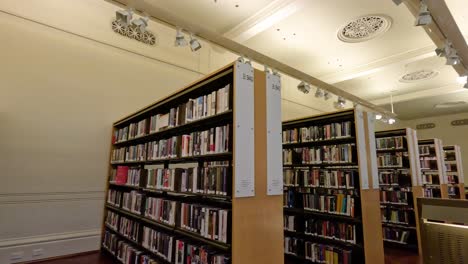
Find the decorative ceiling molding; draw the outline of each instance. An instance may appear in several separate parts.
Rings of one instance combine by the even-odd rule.
[[[338,39],[344,42],[349,43],[354,43],[367,41],[382,35],[390,29],[392,24],[392,19],[385,15],[365,15],[352,20],[345,25],[341,27],[337,34]]]
[[[423,98],[443,95],[455,93],[467,90],[463,88],[462,89],[460,84],[452,84],[436,88],[418,91],[410,93],[399,95],[393,95],[393,101],[394,103],[407,101],[419,99]],[[370,100],[373,104],[380,105],[384,105],[389,103],[388,95],[379,99]]]
[[[417,61],[432,57],[436,55],[434,51],[437,47],[435,45],[431,45],[420,49],[412,50],[407,52],[394,55],[375,61],[371,63],[359,66],[352,69],[342,71],[328,75],[320,76],[319,79],[325,82],[333,84],[357,78],[373,74],[381,71],[389,67],[397,65],[405,65]]]
[[[233,40],[240,43],[244,42],[249,39],[273,26],[281,21],[286,18],[292,15],[298,11],[302,9],[305,4],[305,0],[275,0],[264,8],[260,10],[253,15],[236,26],[223,34],[224,36]]]
[[[433,70],[421,69],[423,70],[419,70],[412,72],[408,73],[402,76],[399,81],[405,83],[411,83],[429,80],[437,76],[440,72]]]

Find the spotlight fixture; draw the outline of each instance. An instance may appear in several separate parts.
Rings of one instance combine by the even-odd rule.
[[[332,94],[327,91],[326,90],[323,94],[324,100],[329,100],[332,96]]]
[[[140,32],[145,32],[148,25],[149,18],[150,17],[147,16],[143,17],[136,19],[131,22],[132,27],[137,28],[138,28]]]
[[[398,6],[399,5],[404,1],[402,0],[391,0],[395,3],[394,4]]]
[[[185,46],[187,45],[187,42],[181,28],[177,28],[175,41],[175,44],[174,44],[176,47]]]
[[[116,11],[116,20],[118,23],[119,21],[121,25],[125,26],[129,25],[132,19],[133,15],[133,9],[125,9],[127,10],[122,10]]]
[[[452,51],[452,52],[446,56],[446,65],[456,65],[460,64],[460,59],[457,53],[453,48]]]
[[[422,0],[420,4],[420,8],[419,12],[415,25],[418,26],[422,26],[430,24],[432,22],[432,18],[427,6],[425,2]]]
[[[315,97],[318,98],[322,98],[324,95],[324,93],[322,89],[318,88],[317,89],[315,93]]]
[[[375,114],[376,121],[377,120],[381,120],[382,119],[382,115],[380,114]]]
[[[344,108],[346,104],[346,100],[343,97],[339,96],[338,97],[336,102],[334,102],[334,107],[337,109],[342,109]]]
[[[193,34],[190,34],[190,47],[193,53],[194,52],[198,50],[202,47],[199,41],[195,38]]]
[[[132,20],[133,14],[133,9],[126,10],[120,10],[116,12],[116,19],[112,23],[112,27],[113,31],[121,35],[131,38],[149,45],[156,45],[156,36],[152,33],[146,29],[148,25],[149,17],[148,15],[134,20]]]
[[[299,91],[300,91],[305,94],[308,94],[309,93],[311,88],[309,84],[308,84],[303,81],[301,81],[297,87]]]
[[[397,121],[393,118],[389,118],[388,120],[388,124],[392,125],[393,124]]]
[[[435,52],[438,57],[442,57],[445,56],[445,49],[443,48],[437,48],[435,51]]]

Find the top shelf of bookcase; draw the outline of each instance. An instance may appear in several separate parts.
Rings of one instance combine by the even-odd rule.
[[[406,136],[407,132],[406,129],[397,129],[393,130],[389,130],[376,132],[375,135],[376,138],[390,137],[399,136]]]
[[[347,120],[354,119],[354,109],[350,109],[352,110],[345,110],[323,115],[319,115],[305,118],[290,120],[283,122],[283,130],[286,129],[290,128],[301,127],[311,124],[325,124]]]
[[[227,84],[232,83],[233,78],[234,64],[232,63],[201,79],[196,81],[156,102],[149,105],[115,122],[113,127],[121,127],[148,117],[159,109],[163,110],[168,109],[176,104],[182,103],[190,98],[202,95],[207,91],[217,89]]]

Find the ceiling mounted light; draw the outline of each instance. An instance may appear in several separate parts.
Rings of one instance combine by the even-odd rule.
[[[323,90],[317,87],[317,89],[314,96],[317,98],[321,98],[325,95],[324,94]]]
[[[419,13],[415,24],[417,26],[422,26],[430,24],[432,22],[432,18],[427,6],[424,2],[425,1],[421,1]]]
[[[376,121],[377,120],[381,120],[382,119],[382,115],[380,114],[375,114]]]
[[[391,0],[395,3],[394,4],[398,6],[399,5],[404,1],[402,0]]]
[[[325,100],[329,100],[332,96],[332,94],[327,91],[324,91],[323,95],[324,99]]]
[[[123,26],[125,26],[129,25],[132,19],[133,15],[133,9],[125,9],[127,10],[122,10],[116,11],[116,21],[120,22]]]
[[[388,120],[388,124],[392,125],[393,124],[397,121],[393,118],[389,118]]]
[[[456,51],[451,51],[453,52],[448,55],[447,54],[446,61],[446,65],[452,65],[452,66],[460,64],[460,59]]]
[[[343,97],[339,96],[338,97],[336,102],[334,102],[334,107],[337,109],[342,109],[344,108],[346,104],[346,100]]]
[[[139,29],[141,33],[142,32],[145,32],[148,25],[149,18],[148,16],[144,16],[144,17],[139,18],[132,21],[131,24],[134,27]]]
[[[199,41],[195,38],[193,34],[190,34],[190,47],[193,53],[194,52],[198,50],[202,47]]]
[[[435,51],[435,52],[438,57],[442,57],[445,56],[445,49],[443,48],[437,48]]]
[[[303,81],[301,81],[297,87],[298,90],[305,94],[308,94],[309,93],[311,88],[309,84],[308,84]]]
[[[182,29],[178,28],[177,29],[175,41],[175,46],[177,47],[186,46],[187,44],[187,42],[184,35],[182,31]]]

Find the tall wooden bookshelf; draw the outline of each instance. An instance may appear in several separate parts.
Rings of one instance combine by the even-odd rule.
[[[134,113],[114,123],[104,213],[101,249],[106,254],[110,254],[122,263],[174,263],[178,264],[205,263],[241,264],[250,263],[283,263],[283,242],[281,192],[277,195],[267,195],[267,159],[267,98],[266,84],[272,75],[253,69],[250,64],[237,61]],[[278,155],[280,160],[280,138],[278,137]],[[281,125],[278,118],[279,130]]]
[[[454,199],[465,199],[464,184],[464,178],[462,161],[461,150],[460,146],[456,145],[449,146],[443,146],[445,161],[445,169],[447,177],[448,193],[449,198]]]
[[[384,257],[380,214],[379,191],[375,154],[374,117],[358,107],[355,109],[283,122],[284,225],[285,243],[285,263],[384,263]]]
[[[420,182],[420,175],[418,146],[416,131],[410,128],[376,132],[376,137],[377,157],[379,173],[380,197],[380,203],[382,219],[382,228],[384,239],[384,245],[388,247],[396,247],[420,252],[421,246],[418,217],[416,202],[418,197],[422,197],[423,191]]]
[[[421,181],[423,189],[423,197],[436,198],[448,198],[447,179],[444,166],[444,155],[442,141],[439,139],[435,138],[431,139],[418,140],[421,177]]]

